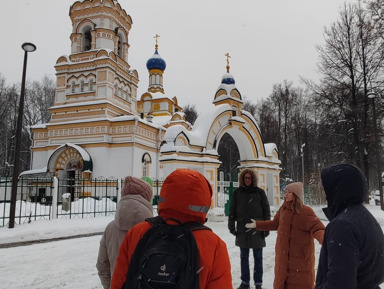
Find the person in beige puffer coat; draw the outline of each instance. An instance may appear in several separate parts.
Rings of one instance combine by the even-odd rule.
[[[153,208],[150,202],[153,192],[151,186],[146,182],[140,179],[129,176],[125,178],[124,185],[121,194],[121,198],[118,204],[115,215],[115,219],[108,224],[101,239],[96,267],[103,287],[105,289],[110,288],[111,279],[113,274],[117,257],[119,253],[120,246],[128,230],[135,225],[143,221],[147,218],[153,217]]]

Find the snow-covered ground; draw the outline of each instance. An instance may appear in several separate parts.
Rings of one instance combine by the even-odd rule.
[[[98,252],[99,243],[101,235],[86,237],[7,248],[0,249],[0,287],[16,289],[23,288],[37,289],[60,288],[67,289],[90,288],[101,288],[95,265]],[[66,219],[46,221],[35,221],[28,224],[18,225],[14,229],[0,228],[0,244],[33,240],[39,240],[92,233],[102,232],[113,216],[82,219]],[[226,242],[230,256],[234,289],[240,285],[240,269],[239,248],[234,245],[234,237],[228,233],[226,220],[222,222],[214,222],[210,221],[206,224]],[[272,232],[267,239],[267,245],[264,249],[264,281],[263,288],[269,289],[273,288],[274,249],[276,237],[276,232]],[[384,229],[384,213],[379,206],[368,205],[369,209]],[[319,207],[314,207],[315,212],[327,224],[324,215]],[[320,250],[320,245],[316,243],[316,259]]]

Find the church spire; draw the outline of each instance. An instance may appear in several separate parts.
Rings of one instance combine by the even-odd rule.
[[[159,55],[158,50],[158,38],[161,36],[157,34],[153,37],[156,39],[155,42],[155,52],[153,56],[147,61],[146,65],[149,72],[149,85],[148,92],[154,92],[152,93],[159,92],[164,93],[163,82],[163,74],[166,68],[166,63],[163,58]]]

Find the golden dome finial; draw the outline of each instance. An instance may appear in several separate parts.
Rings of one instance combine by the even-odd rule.
[[[228,54],[230,53],[226,53],[225,55],[227,58],[227,63],[226,70],[227,68],[227,73],[229,73],[230,66],[229,65],[229,58],[230,58],[232,57]]]
[[[156,39],[155,50],[158,50],[158,38],[161,36],[157,34],[153,37]]]

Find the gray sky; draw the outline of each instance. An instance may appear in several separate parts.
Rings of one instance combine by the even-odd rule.
[[[315,46],[324,44],[323,34],[324,28],[339,19],[339,7],[346,1],[342,0],[243,0],[236,1],[222,0],[119,0],[120,4],[132,18],[133,24],[129,36],[129,64],[138,71],[140,77],[138,99],[148,88],[148,72],[145,65],[147,60],[153,55],[155,42],[154,35],[159,34],[159,53],[167,64],[164,76],[164,85],[166,96],[170,97],[177,96],[180,105],[195,104],[198,111],[208,111],[212,106],[212,100],[225,72],[227,51],[231,56],[230,63],[232,73],[235,78],[237,87],[243,97],[256,103],[258,99],[267,98],[271,93],[273,84],[288,80],[298,87],[300,76],[317,81],[319,77],[316,71],[318,56]],[[0,19],[0,27],[2,27],[0,51],[0,71],[6,79],[8,84],[21,82],[24,51],[20,48],[23,42],[32,42],[37,46],[37,50],[28,56],[27,81],[40,80],[46,75],[55,77],[54,65],[60,56],[70,54],[70,36],[72,28],[68,10],[75,0],[1,0]]]

